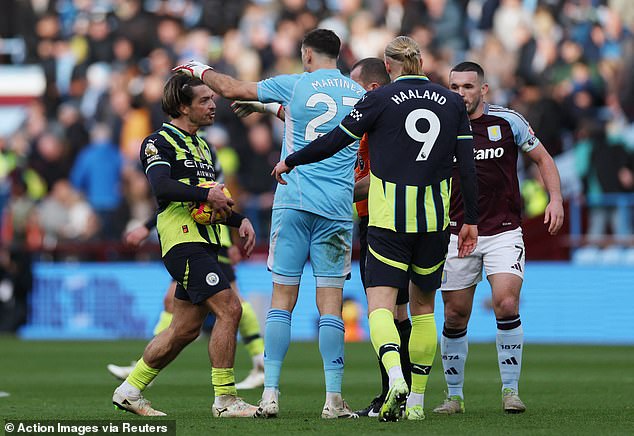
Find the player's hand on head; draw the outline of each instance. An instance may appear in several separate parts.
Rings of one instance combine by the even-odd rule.
[[[238,230],[238,233],[243,242],[243,250],[245,257],[249,258],[252,253],[255,246],[256,238],[255,231],[250,221],[244,217]]]
[[[477,225],[463,224],[458,236],[458,257],[462,258],[471,254],[475,250],[477,243],[478,234]]]
[[[564,211],[563,204],[561,200],[557,201],[551,201],[547,206],[544,215],[544,224],[548,224],[548,231],[550,235],[556,235],[561,228],[563,224],[564,220]]]
[[[139,247],[145,239],[149,236],[150,232],[143,224],[137,227],[124,234],[123,240],[125,245],[135,248]]]
[[[231,214],[231,208],[235,203],[233,199],[227,197],[223,191],[224,187],[224,184],[217,184],[209,189],[207,196],[207,201],[212,208],[214,214],[223,214],[227,215],[227,216]]]
[[[179,72],[184,73],[190,76],[195,77],[202,80],[205,72],[209,70],[213,70],[214,69],[210,66],[197,61],[192,60],[184,64],[179,65],[171,70],[174,72]]]
[[[288,183],[282,178],[282,174],[284,174],[289,173],[292,169],[292,167],[287,166],[285,162],[285,160],[281,160],[275,167],[271,173],[271,174],[280,184],[285,185]]]

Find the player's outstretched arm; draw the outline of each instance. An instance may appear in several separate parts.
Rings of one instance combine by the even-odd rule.
[[[173,68],[173,72],[181,72],[200,79],[208,86],[217,93],[226,98],[242,100],[257,100],[257,83],[241,81],[225,74],[219,73],[210,66],[196,61],[189,62]]]
[[[544,224],[548,225],[548,232],[552,235],[556,235],[562,226],[564,221],[564,215],[563,200],[561,192],[559,172],[553,159],[543,145],[541,143],[527,154],[537,165],[545,187],[549,194],[550,201],[545,210],[544,219]]]

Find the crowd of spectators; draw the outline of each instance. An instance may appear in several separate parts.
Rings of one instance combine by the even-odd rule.
[[[23,125],[0,138],[0,179],[2,183],[3,245],[51,249],[64,242],[119,240],[124,229],[144,222],[156,209],[137,158],[142,139],[166,120],[160,108],[161,89],[173,66],[190,59],[201,60],[243,80],[254,81],[274,75],[302,72],[299,47],[303,34],[316,27],[332,28],[344,42],[338,66],[346,73],[355,61],[368,56],[381,56],[386,43],[400,33],[414,37],[423,49],[424,69],[432,80],[445,84],[450,67],[461,60],[475,60],[484,66],[491,89],[488,101],[512,107],[524,114],[550,153],[558,159],[567,195],[633,192],[634,106],[634,13],[629,0],[233,0],[18,0],[5,3],[0,24],[1,38],[22,41],[25,52],[0,55],[0,63],[13,66],[36,64],[42,68],[46,83],[45,94],[27,104]],[[206,130],[207,139],[217,147],[229,187],[242,210],[253,220],[262,242],[266,243],[274,183],[269,174],[279,157],[283,125],[272,117],[255,115],[240,120],[231,112],[228,101],[218,98],[215,125]],[[527,215],[538,215],[543,211],[545,195],[530,166],[521,168]],[[597,206],[589,229],[596,237],[605,233],[609,221],[615,234],[631,236],[631,222],[612,219],[613,206]]]

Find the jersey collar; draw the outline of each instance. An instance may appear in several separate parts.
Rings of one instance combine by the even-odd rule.
[[[413,79],[429,81],[428,77],[424,75],[402,75],[404,76],[400,76],[393,81],[395,82],[401,80],[406,80]]]
[[[164,122],[162,126],[169,129],[178,135],[182,138],[190,137],[195,136],[190,134],[179,128],[170,123]]]

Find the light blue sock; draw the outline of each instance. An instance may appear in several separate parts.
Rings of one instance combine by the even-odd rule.
[[[271,309],[268,313],[265,326],[264,339],[265,350],[264,355],[265,380],[264,384],[265,388],[279,388],[280,373],[282,364],[290,344],[291,326],[291,313],[285,310],[275,309]]]
[[[322,315],[319,321],[319,347],[324,365],[326,392],[333,393],[341,393],[342,381],[344,369],[344,324],[341,318],[331,315]]]

